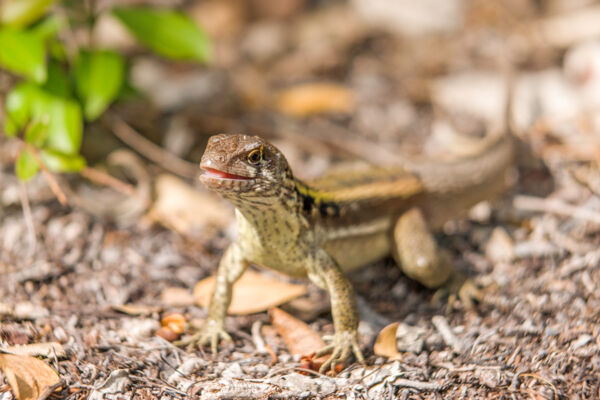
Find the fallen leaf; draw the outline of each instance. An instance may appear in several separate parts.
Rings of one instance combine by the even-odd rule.
[[[304,117],[315,114],[336,113],[349,113],[354,109],[355,105],[354,95],[349,89],[337,84],[329,83],[311,83],[292,87],[285,90],[280,93],[276,105],[278,110],[286,114],[297,117]]]
[[[8,354],[0,354],[0,367],[3,371],[10,386],[18,400],[37,399],[47,387],[57,384],[60,380],[56,372],[44,362],[31,356]]]
[[[119,398],[119,396],[113,396],[123,394],[127,385],[131,384],[130,375],[130,371],[126,369],[118,369],[112,371],[105,382],[101,383],[94,388],[90,393],[88,400],[102,400],[108,398]]]
[[[232,301],[229,308],[228,313],[242,315],[255,313],[264,311],[307,293],[306,286],[278,281],[264,276],[248,269],[234,285],[233,288]],[[216,278],[213,276],[202,280],[195,285],[194,294],[198,304],[205,307],[209,305],[211,295],[215,285]]]
[[[154,306],[141,305],[131,304],[124,304],[122,305],[113,305],[111,308],[115,311],[129,315],[134,316],[149,315],[162,310],[158,307]]]
[[[152,209],[147,214],[147,218],[181,234],[188,235],[206,226],[212,226],[220,228],[224,228],[231,222],[233,214],[227,205],[208,192],[200,192],[172,175],[162,174],[156,180],[155,188],[157,197]]]
[[[180,334],[177,333],[166,327],[160,327],[155,333],[155,335],[160,337],[170,342],[172,342],[180,338]]]
[[[313,330],[305,323],[278,308],[272,308],[269,313],[273,325],[284,341],[288,349],[292,355],[309,355],[323,348],[326,344],[318,333]]]
[[[506,231],[501,227],[496,227],[493,231],[485,247],[485,254],[488,259],[495,263],[502,262],[509,262],[514,256],[514,243]]]
[[[377,355],[387,357],[392,360],[399,360],[402,358],[401,353],[398,352],[397,348],[397,344],[396,333],[399,325],[398,321],[388,325],[382,329],[376,339],[374,346],[374,353]]]
[[[169,287],[164,289],[161,293],[160,298],[161,303],[173,307],[183,306],[187,306],[195,304],[195,300],[193,295],[188,289],[177,287]]]
[[[3,348],[0,350],[4,353],[16,355],[39,356],[49,357],[52,356],[61,357],[65,357],[66,353],[63,347],[60,343],[56,342],[48,342],[46,343],[40,343],[20,345],[15,345]]]
[[[186,318],[182,314],[178,313],[171,313],[164,316],[161,321],[161,326],[166,328],[172,331],[177,334],[182,334],[186,323]]]

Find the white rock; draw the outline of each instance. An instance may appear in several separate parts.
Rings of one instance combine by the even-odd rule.
[[[456,31],[463,25],[464,13],[463,0],[421,0],[417,1],[407,0],[353,0],[352,3],[357,11],[374,27],[385,29],[398,34],[415,36],[436,33],[447,33]]]

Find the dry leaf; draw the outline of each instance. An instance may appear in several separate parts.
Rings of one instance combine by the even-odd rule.
[[[0,354],[0,367],[3,371],[17,399],[20,400],[37,399],[47,387],[57,384],[60,380],[56,372],[44,362],[33,357],[27,356],[8,354]]]
[[[502,262],[509,262],[514,256],[514,243],[506,231],[501,227],[497,227],[493,230],[488,242],[485,247],[485,254],[488,259],[495,263]]]
[[[314,353],[322,348],[326,345],[319,334],[313,330],[305,323],[301,321],[289,314],[277,308],[272,308],[269,313],[273,325],[279,334],[283,339],[287,347],[292,355],[306,355]]]
[[[228,311],[231,314],[250,314],[264,311],[284,303],[292,299],[305,294],[307,290],[304,285],[292,284],[268,278],[251,270],[247,270],[238,281],[234,284],[233,288],[232,301]],[[202,280],[195,285],[194,291],[194,295],[199,305],[206,307],[209,303],[215,284],[215,277],[213,276]]]
[[[118,369],[112,371],[106,381],[97,385],[90,393],[88,400],[103,400],[109,398],[120,398],[124,397],[123,394],[126,388],[131,382],[130,378],[131,372],[127,369]]]
[[[152,208],[147,215],[148,218],[184,235],[188,235],[208,225],[224,229],[232,219],[233,214],[228,206],[211,194],[197,190],[172,175],[165,174],[159,176],[156,181],[155,187],[157,198]]]
[[[186,322],[186,318],[180,313],[170,313],[163,317],[161,321],[161,327],[165,327],[174,332],[178,334],[182,334],[184,330]]]
[[[180,334],[177,333],[168,328],[163,326],[164,327],[159,328],[155,333],[155,335],[160,337],[170,342],[172,342],[180,338]]]
[[[61,357],[65,357],[66,353],[63,347],[60,343],[56,342],[48,342],[46,343],[40,343],[21,345],[15,345],[7,347],[0,349],[4,353],[16,355],[39,356],[49,357],[52,356]]]
[[[131,304],[124,304],[122,305],[113,305],[111,308],[115,311],[129,315],[134,316],[138,316],[142,315],[146,316],[162,310],[158,307],[154,306],[141,305]]]
[[[297,117],[304,117],[315,114],[332,113],[350,113],[355,107],[354,95],[350,90],[340,85],[329,83],[310,83],[289,88],[281,92],[277,101],[277,108],[282,112],[289,115]]]
[[[188,289],[177,287],[169,287],[164,289],[161,293],[160,298],[161,303],[173,307],[183,306],[187,306],[195,304],[195,300],[193,295]]]
[[[397,351],[397,346],[396,333],[399,325],[398,321],[388,325],[382,329],[376,339],[374,346],[374,353],[377,355],[387,357],[392,360],[398,360],[402,358],[401,354]]]

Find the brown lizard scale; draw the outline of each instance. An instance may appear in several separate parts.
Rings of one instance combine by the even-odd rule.
[[[226,250],[219,264],[216,287],[211,300],[207,322],[201,330],[184,344],[209,344],[216,353],[219,339],[230,339],[224,328],[224,321],[231,299],[232,286],[250,262],[294,276],[305,276],[330,294],[335,334],[332,343],[317,354],[332,353],[320,370],[325,371],[354,354],[359,361],[364,361],[357,339],[358,315],[352,286],[343,273],[392,254],[406,275],[429,287],[436,288],[449,283],[453,274],[449,259],[437,246],[430,229],[437,229],[446,221],[480,201],[494,197],[505,188],[513,154],[512,136],[508,134],[493,138],[484,150],[470,157],[447,163],[407,163],[406,168],[392,167],[388,168],[370,167],[347,173],[333,173],[307,184],[295,178],[283,154],[276,148],[261,138],[243,135],[218,135],[211,137],[200,165],[205,171],[200,180],[210,189],[219,193],[235,205],[239,233],[237,238]]]

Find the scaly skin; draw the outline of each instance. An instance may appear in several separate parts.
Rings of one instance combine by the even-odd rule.
[[[242,274],[249,263],[258,264],[294,276],[306,276],[318,286],[329,291],[335,332],[333,342],[316,355],[332,353],[321,369],[322,373],[348,358],[352,352],[360,363],[364,361],[358,345],[357,329],[359,320],[352,286],[343,273],[392,253],[405,273],[428,287],[438,288],[456,281],[447,255],[438,249],[430,229],[437,229],[448,219],[478,202],[498,194],[505,186],[505,175],[511,163],[512,141],[509,135],[499,137],[480,154],[453,162],[438,164],[422,163],[409,166],[410,172],[400,168],[374,168],[326,176],[308,185],[294,178],[286,159],[279,150],[261,138],[242,135],[217,135],[210,138],[200,166],[207,172],[200,179],[208,188],[219,193],[235,205],[239,234],[223,255],[219,265],[216,286],[210,302],[207,322],[200,331],[182,344],[210,345],[215,353],[220,339],[230,339],[224,328],[224,321],[231,299],[232,285]]]

